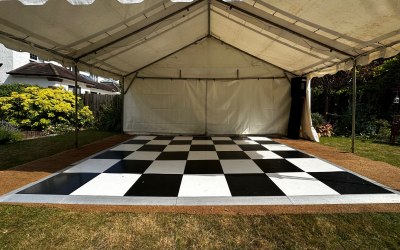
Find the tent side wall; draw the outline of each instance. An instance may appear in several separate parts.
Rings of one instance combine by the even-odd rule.
[[[286,134],[290,108],[290,85],[287,79],[257,79],[235,80],[193,80],[141,79],[136,79],[125,96],[124,123],[124,131],[128,133],[145,134],[151,133],[174,134],[277,134],[282,135]]]
[[[290,85],[283,70],[253,57],[214,38],[206,38],[160,61],[141,70],[125,97],[124,126],[124,131],[130,133],[194,134],[286,134],[290,108]]]

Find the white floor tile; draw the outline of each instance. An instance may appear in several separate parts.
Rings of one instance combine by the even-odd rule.
[[[65,171],[63,172],[70,173],[101,173],[120,161],[119,159],[91,159],[84,161]]]
[[[188,156],[188,160],[217,160],[219,159],[217,153],[214,151],[190,151]]]
[[[108,196],[123,196],[137,180],[142,174],[113,174],[103,173],[93,179],[70,194],[73,195],[87,195]]]
[[[229,137],[212,137],[212,140],[218,141],[216,140],[222,140],[231,141],[231,138]]]
[[[250,173],[265,173],[251,160],[220,160],[223,170],[223,172],[226,174]]]
[[[133,153],[124,158],[126,160],[155,160],[161,153],[162,152],[157,152],[141,151],[137,151]]]
[[[303,172],[289,172],[285,173],[268,173],[267,175],[287,196],[310,195],[340,195],[336,191],[332,189],[323,183],[319,181],[307,173]]]
[[[216,151],[242,151],[242,149],[237,145],[215,145]]]
[[[248,138],[255,141],[271,141],[271,139],[266,137],[259,137],[255,136],[257,137],[251,136],[249,137]]]
[[[341,171],[345,171],[333,165],[319,159],[315,158],[289,158],[285,160],[287,160],[304,171],[307,172],[324,172]]]
[[[191,136],[177,136],[172,140],[191,140],[194,138]]]
[[[163,160],[161,161],[155,161],[149,166],[145,172],[145,174],[183,174],[184,172],[186,161],[184,160]]]
[[[153,140],[149,142],[148,141],[147,145],[167,145],[172,141],[170,140]]]
[[[111,149],[111,150],[116,151],[135,151],[139,149],[139,148],[143,146],[144,145],[136,144],[122,144],[120,145],[119,145]]]
[[[178,196],[181,197],[200,197],[221,196],[231,196],[229,188],[225,178],[223,175],[184,175],[181,184]]]
[[[270,151],[245,151],[246,154],[252,159],[281,159],[282,157]]]
[[[164,150],[164,152],[171,152],[186,151],[190,151],[190,145],[168,145]]]
[[[239,145],[256,144],[258,144],[257,142],[250,140],[234,140],[235,143]]]
[[[137,136],[132,139],[134,140],[152,140],[156,138],[156,136]]]
[[[261,145],[271,151],[291,151],[296,150],[285,145],[279,144],[263,144]]]
[[[192,145],[213,145],[213,141],[211,140],[192,140]]]

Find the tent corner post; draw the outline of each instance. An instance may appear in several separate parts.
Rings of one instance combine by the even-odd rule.
[[[124,134],[124,104],[125,88],[124,84],[125,82],[125,77],[122,77],[121,82],[121,133]]]
[[[352,80],[352,133],[351,152],[354,153],[355,151],[355,131],[356,113],[356,76],[357,72],[356,71],[357,63],[356,59],[353,59]]]
[[[75,140],[74,145],[75,143],[75,148],[78,148],[78,136],[79,132],[78,125],[78,88],[78,65],[77,67],[78,61],[74,61],[74,81],[75,85],[74,85],[75,103]]]

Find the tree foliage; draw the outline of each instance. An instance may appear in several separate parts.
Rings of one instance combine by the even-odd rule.
[[[379,133],[380,125],[384,121],[391,121],[395,110],[393,102],[396,93],[396,89],[400,89],[400,55],[387,60],[381,59],[377,60],[368,65],[357,67],[357,97],[356,133],[362,135],[372,135]],[[351,72],[340,71],[334,75],[329,75],[319,78],[312,79],[312,106],[313,112],[317,112],[324,115],[326,120],[334,125],[335,133],[339,135],[349,135],[351,131],[351,111],[352,89],[352,76]],[[389,122],[384,122],[387,126]]]
[[[22,129],[43,131],[51,126],[63,125],[70,126],[75,125],[75,96],[70,92],[66,91],[62,88],[53,89],[30,86],[24,88],[19,92],[13,92],[8,96],[0,97],[0,120],[4,120]],[[83,107],[81,103],[78,114],[78,127],[84,127],[90,125],[94,120],[92,113],[87,106]]]

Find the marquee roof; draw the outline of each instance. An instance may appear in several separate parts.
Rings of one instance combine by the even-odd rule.
[[[400,0],[300,0],[292,1],[270,0],[245,0],[241,1],[215,0],[78,0],[0,0],[0,42],[11,49],[31,52],[44,59],[57,61],[68,67],[77,62],[79,69],[102,75],[118,78],[122,76],[131,77],[137,72],[207,37],[212,37],[274,66],[294,75],[314,75],[331,73],[352,68],[354,58],[358,64],[366,64],[375,59],[395,56],[400,50]]]

